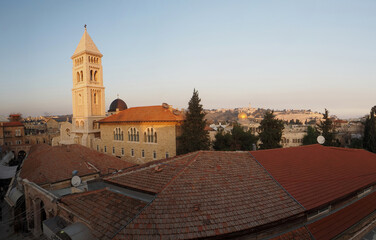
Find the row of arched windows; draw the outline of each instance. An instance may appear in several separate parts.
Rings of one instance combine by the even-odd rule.
[[[99,62],[99,58],[90,56],[88,56],[88,62],[90,63],[94,63],[98,64]],[[83,64],[84,58],[82,57],[78,57],[80,58],[76,58],[74,62],[74,65],[77,66]]]
[[[114,140],[118,140],[122,141],[124,140],[123,131],[119,128],[115,128],[114,131]]]
[[[147,128],[145,132],[144,133],[144,142],[149,143],[157,143],[157,132],[153,129],[155,128]],[[140,140],[140,135],[139,131],[136,128],[132,127],[128,129],[128,141],[135,142],[139,142]],[[114,140],[118,140],[122,141],[124,140],[123,135],[123,131],[119,128],[115,128],[114,131]]]
[[[128,131],[128,141],[130,141],[139,142],[139,131],[135,128],[130,128]]]
[[[89,63],[99,63],[99,58],[95,57],[88,56],[88,59]]]
[[[81,58],[76,58],[75,61],[75,66],[77,66],[83,63],[83,57],[79,57]]]

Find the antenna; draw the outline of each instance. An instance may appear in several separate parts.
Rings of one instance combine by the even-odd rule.
[[[324,145],[325,139],[322,135],[321,135],[317,137],[317,142],[322,145],[323,143]]]

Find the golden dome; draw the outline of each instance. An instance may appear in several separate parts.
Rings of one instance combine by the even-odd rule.
[[[246,113],[244,112],[242,112],[238,114],[238,119],[247,119],[248,117]]]

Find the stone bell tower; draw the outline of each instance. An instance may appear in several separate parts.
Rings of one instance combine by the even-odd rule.
[[[103,85],[103,77],[101,57],[103,56],[100,52],[87,32],[86,25],[85,26],[84,33],[71,59],[73,60],[72,74],[73,78],[72,99],[73,114],[72,123],[72,132],[74,136],[74,142],[88,147],[92,147],[92,139],[100,134],[100,132],[95,121],[105,118],[105,89]]]

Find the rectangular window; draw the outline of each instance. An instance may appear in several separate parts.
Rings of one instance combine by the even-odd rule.
[[[166,158],[169,158],[169,154],[170,153],[166,152]]]
[[[112,152],[114,155],[115,153],[115,147],[113,147]]]
[[[124,148],[121,149],[121,153],[124,157]]]
[[[153,151],[153,159],[156,159],[157,158],[157,154],[156,151]]]
[[[131,156],[134,157],[134,149],[131,149]]]
[[[105,145],[104,147],[104,151],[106,154],[107,150],[107,147]]]
[[[99,145],[97,145],[97,151],[99,151]]]
[[[143,149],[141,152],[141,157],[144,158],[145,156],[145,151]]]

